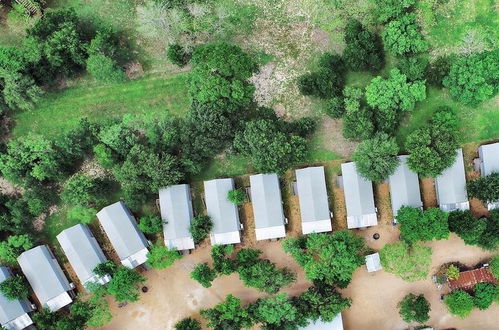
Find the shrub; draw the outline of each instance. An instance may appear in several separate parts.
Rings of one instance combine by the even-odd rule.
[[[430,306],[429,302],[425,299],[424,295],[415,295],[411,293],[405,296],[402,301],[399,302],[399,312],[401,316],[404,321],[409,323],[414,321],[420,323],[426,323],[429,319]]]
[[[385,271],[398,276],[406,281],[415,281],[425,279],[428,275],[431,263],[432,249],[419,243],[415,244],[410,247],[404,242],[387,243],[380,251],[380,255],[381,263]]]
[[[227,199],[231,202],[236,205],[240,205],[244,204],[246,197],[244,190],[239,189],[235,189],[228,192]]]
[[[21,235],[13,235],[9,236],[5,241],[0,242],[0,260],[8,264],[15,264],[20,254],[30,249],[34,246],[33,238],[27,234],[23,234]]]
[[[93,147],[93,152],[95,157],[97,161],[102,167],[107,168],[112,168],[116,163],[115,159],[114,159],[112,151],[110,148],[103,144],[98,144]]]
[[[207,326],[216,329],[236,329],[249,328],[253,326],[254,322],[248,310],[241,306],[241,300],[231,295],[228,295],[225,301],[220,303],[211,309],[203,310],[199,313],[208,320]]]
[[[147,254],[147,262],[152,268],[157,269],[163,269],[168,267],[172,265],[177,260],[182,258],[182,255],[176,250],[171,250],[164,246],[155,243]]]
[[[480,177],[473,180],[467,183],[467,189],[469,197],[478,199],[485,203],[499,201],[499,172],[494,172],[489,175],[484,177]]]
[[[104,83],[117,83],[122,82],[126,80],[126,76],[124,72],[118,66],[114,60],[104,55],[91,55],[87,60],[86,65],[87,71],[98,81]]]
[[[156,216],[144,216],[139,219],[139,223],[138,226],[141,231],[147,234],[151,234],[151,235],[163,233],[163,221],[160,217]]]
[[[175,330],[201,330],[201,325],[198,321],[194,319],[189,317],[190,318],[185,318],[175,324]]]
[[[474,302],[473,297],[469,295],[466,291],[459,289],[453,291],[444,298],[444,304],[448,307],[449,312],[463,319],[471,312],[474,306]]]
[[[326,103],[324,111],[329,116],[336,119],[340,118],[344,115],[346,111],[342,97],[333,97],[329,99],[328,99]]]
[[[394,18],[396,18],[407,12],[409,8],[415,4],[415,0],[374,0],[376,5],[377,13],[378,20],[383,23],[389,21]]]
[[[29,285],[24,277],[17,275],[8,278],[0,283],[0,291],[6,298],[10,300],[23,299],[27,298],[29,295]]]
[[[76,206],[67,211],[67,218],[71,220],[77,221],[80,223],[88,224],[94,221],[96,217],[97,209],[81,206]]]
[[[400,224],[401,238],[410,244],[419,241],[427,241],[445,239],[449,238],[448,218],[448,214],[438,208],[429,208],[423,212],[419,209],[407,206],[403,206],[397,213],[397,220]]]
[[[451,58],[447,56],[441,56],[443,57],[438,57],[435,61],[430,63],[426,75],[426,79],[429,84],[436,87],[443,88],[443,79],[449,74],[450,70],[451,62]]]
[[[195,243],[197,244],[204,240],[209,234],[213,226],[213,223],[210,217],[206,215],[199,214],[193,218],[190,225],[189,230],[192,236]]]
[[[406,14],[390,22],[385,27],[385,29],[382,34],[382,38],[386,49],[393,54],[403,56],[409,54],[414,54],[424,52],[428,49],[428,45],[419,30],[419,28],[416,23],[416,18],[415,14]]]
[[[189,61],[190,58],[190,54],[185,51],[179,44],[172,44],[168,46],[167,53],[167,57],[170,62],[180,67],[184,67]]]
[[[93,269],[93,273],[97,275],[98,276],[113,275],[116,271],[118,267],[110,260],[100,263]]]
[[[99,180],[91,178],[89,176],[82,174],[76,174],[66,181],[64,185],[61,197],[65,203],[72,205],[90,206],[94,204],[97,204],[102,201],[104,193],[102,188],[104,184]]]
[[[494,277],[499,280],[499,255],[495,255],[492,259],[489,265],[489,268]]]
[[[474,305],[481,310],[485,310],[489,308],[493,301],[496,295],[496,288],[494,284],[486,282],[477,283],[474,288]]]
[[[340,95],[340,94],[345,82],[345,65],[341,57],[333,54],[326,53],[321,56],[318,62],[319,69],[317,71],[303,75],[298,80],[298,86],[302,94],[313,96],[324,99],[328,99],[335,96]]]
[[[113,295],[117,302],[133,302],[138,300],[139,296],[139,290],[138,285],[145,282],[145,278],[135,271],[123,266],[122,266],[117,269],[108,285],[107,289],[109,294]]]
[[[451,280],[455,280],[459,278],[460,274],[459,268],[458,267],[454,265],[450,265],[446,270],[445,273],[448,279]]]
[[[190,277],[195,280],[203,286],[203,287],[208,288],[212,286],[212,282],[217,276],[217,272],[209,267],[207,263],[202,263],[204,264],[198,264],[191,273]]]
[[[343,52],[343,58],[348,68],[354,71],[360,71],[367,70],[372,72],[376,72],[380,70],[384,63],[384,56],[381,42],[378,36],[368,31],[358,20],[350,19],[345,28],[345,40],[346,46]]]
[[[233,253],[234,249],[233,245],[216,245],[212,247],[211,256],[213,260],[213,265],[216,272],[225,275],[229,275],[235,271],[237,267],[234,261],[228,257]]]
[[[399,69],[402,74],[406,75],[408,81],[424,80],[426,74],[428,65],[428,58],[421,56],[416,56],[412,57],[405,57],[400,60],[397,64],[397,68]]]
[[[455,233],[462,238],[465,243],[469,245],[478,245],[480,241],[480,238],[484,232],[487,226],[487,220],[483,218],[478,219],[474,217],[470,210],[463,211],[459,210],[454,210],[456,211],[449,212],[448,219],[449,226],[449,230]]]

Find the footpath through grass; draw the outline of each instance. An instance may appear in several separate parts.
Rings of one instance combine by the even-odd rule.
[[[188,111],[189,101],[187,93],[187,74],[183,73],[170,76],[166,76],[162,74],[151,74],[139,79],[117,84],[94,86],[96,85],[87,86],[82,83],[76,86],[59,91],[47,93],[34,110],[15,113],[13,117],[15,121],[15,126],[12,133],[13,137],[23,136],[29,133],[40,134],[49,137],[55,136],[77,125],[80,118],[86,117],[93,121],[101,122],[109,118],[118,118],[126,114],[135,114],[152,116],[168,112],[175,115],[182,116]]]

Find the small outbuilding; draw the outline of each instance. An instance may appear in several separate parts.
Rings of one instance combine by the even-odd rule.
[[[135,218],[123,202],[119,201],[104,208],[96,214],[101,225],[119,257],[123,265],[131,269],[135,268],[143,264],[147,261],[148,243],[143,233],[138,228]]]
[[[236,205],[228,200],[228,192],[235,189],[233,178],[226,178],[224,179],[216,179],[204,182],[205,199],[207,214],[210,216],[213,223],[213,227],[210,236],[211,244],[214,245],[218,244],[223,245],[241,243],[240,232],[242,228],[239,218],[238,209]]]
[[[195,247],[195,243],[189,230],[192,218],[194,217],[190,190],[189,185],[184,184],[170,186],[159,191],[159,198],[161,214],[161,217],[163,221],[163,228],[165,244],[169,249],[181,250],[179,251],[194,249]]]
[[[93,271],[97,265],[107,261],[107,259],[88,226],[83,224],[79,224],[64,230],[57,236],[57,239],[82,285],[86,288],[88,283],[94,283],[103,285],[109,282],[111,278],[110,275],[100,276],[96,275]]]
[[[343,188],[344,190],[347,215],[347,224],[349,229],[356,228],[362,228],[377,225],[377,216],[374,198],[372,182],[364,178],[358,173],[354,162],[350,162],[341,164]]]
[[[319,319],[314,322],[313,320],[309,325],[308,325],[304,327],[300,327],[299,329],[304,330],[344,330],[343,322],[341,313],[338,313],[335,317],[331,322],[324,322]]]
[[[273,239],[285,237],[285,220],[282,202],[281,193],[278,176],[275,174],[259,174],[250,176],[250,193],[253,210],[255,226],[256,239],[259,240]]]
[[[7,298],[0,292],[0,324],[4,329],[11,330],[22,330],[34,323],[29,315],[33,310],[30,303],[25,299],[17,299],[11,300]],[[12,276],[12,275],[8,267],[2,266],[0,268],[0,283],[3,282]]]
[[[380,256],[379,253],[375,253],[365,256],[366,266],[368,272],[375,272],[381,270],[382,268],[380,260]]]
[[[393,216],[395,218],[399,209],[403,206],[409,206],[422,209],[423,205],[421,197],[418,175],[409,168],[407,164],[408,155],[398,156],[399,160],[399,165],[393,174],[389,178],[390,194]]]
[[[464,163],[462,149],[457,149],[455,160],[452,166],[444,170],[442,174],[435,179],[435,184],[437,199],[437,201],[441,210],[449,212],[455,210],[469,210],[469,203],[466,188],[466,181]]]
[[[43,308],[47,308],[51,311],[56,311],[72,303],[72,298],[74,286],[72,283],[70,284],[63,271],[52,253],[46,245],[41,245],[22,253],[18,258],[18,262],[24,274]]]
[[[329,204],[324,171],[324,166],[310,167],[296,170],[296,190],[299,201],[302,226],[302,233],[305,234],[313,233],[328,232],[332,230],[331,217],[331,213],[329,209]]]
[[[484,177],[489,175],[495,172],[499,172],[499,142],[497,143],[489,144],[480,146],[478,150],[479,154],[481,176]],[[493,201],[487,203],[488,210],[497,209],[499,208],[499,201]]]

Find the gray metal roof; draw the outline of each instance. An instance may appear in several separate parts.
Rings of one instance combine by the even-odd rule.
[[[122,261],[142,250],[147,249],[148,243],[142,232],[138,229],[136,221],[134,217],[123,202],[119,201],[104,208],[96,214],[111,243]]]
[[[84,285],[88,282],[97,282],[100,278],[93,273],[93,269],[99,264],[107,260],[96,240],[87,225],[79,224],[64,230],[56,237],[81,283]]]
[[[228,192],[234,189],[234,183],[232,178],[227,178],[225,179],[217,179],[204,182],[205,198],[206,206],[208,215],[210,216],[213,222],[212,234],[219,234],[239,231],[240,227],[239,216],[237,206],[228,200]]]
[[[194,248],[194,244],[191,233],[189,231],[190,224],[193,217],[193,210],[190,192],[189,185],[185,184],[179,184],[160,189],[159,194],[160,207],[161,211],[161,216],[164,222],[163,227],[165,241],[170,248],[175,247],[179,249],[184,249],[184,246],[180,247],[177,243],[178,242],[184,241],[189,243],[187,249]]]
[[[499,172],[499,143],[495,143],[491,144],[483,145],[479,147],[480,162],[481,176],[485,176],[489,175],[494,172]]]
[[[375,208],[372,182],[364,178],[356,172],[356,167],[354,162],[350,162],[341,164],[342,175],[347,213],[348,228],[357,228],[369,226],[377,224],[376,208]]]
[[[32,311],[30,304],[25,300],[16,299],[14,300],[10,300],[0,293],[0,324],[5,327],[9,329],[15,329],[15,326],[8,327],[7,324],[23,316],[23,315]],[[0,283],[4,281],[12,276],[9,269],[4,266],[0,266]]]
[[[330,220],[330,212],[323,165],[318,167],[310,167],[296,170],[297,191],[298,193],[300,208],[302,222],[309,222],[326,220]]]
[[[451,211],[456,209],[460,209],[464,210],[469,209],[469,203],[466,188],[466,183],[464,163],[462,149],[458,149],[457,151],[455,160],[452,166],[444,170],[442,174],[435,179],[435,184],[438,202],[441,209],[445,211]]]
[[[23,272],[40,302],[44,307],[48,301],[72,289],[66,277],[56,259],[46,245],[41,245],[22,253],[18,258],[18,262]]]
[[[368,272],[375,272],[381,270],[382,268],[380,260],[380,256],[379,253],[375,253],[365,256],[366,267]]]
[[[325,322],[319,319],[315,321],[311,321],[307,326],[298,328],[301,330],[342,330],[345,328],[343,327],[342,314],[340,313],[339,312],[331,322]]]
[[[418,175],[408,168],[407,163],[408,155],[403,155],[398,157],[400,161],[396,170],[389,178],[390,190],[390,194],[393,213],[393,217],[396,217],[398,210],[403,206],[409,206],[419,208],[423,206],[421,198]]]

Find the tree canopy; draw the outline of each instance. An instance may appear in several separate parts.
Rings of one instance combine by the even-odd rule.
[[[30,249],[35,245],[31,236],[27,234],[22,234],[20,235],[10,235],[7,239],[0,242],[0,260],[8,264],[12,265],[17,263],[17,259],[21,253]]]
[[[386,50],[396,55],[403,56],[409,54],[414,54],[424,52],[428,49],[428,44],[424,39],[416,22],[416,15],[412,13],[408,14],[405,14],[391,21],[386,25],[382,35],[383,42]]]
[[[414,5],[416,1],[414,0],[373,0],[376,5],[377,13],[377,17],[380,22],[386,22],[394,18],[396,18],[408,11],[408,9]]]
[[[160,245],[155,243],[147,254],[147,264],[151,266],[152,268],[157,269],[163,269],[168,267],[172,265],[177,260],[182,258],[182,256],[177,250],[173,250],[169,249],[165,246]]]
[[[163,232],[163,226],[164,222],[161,218],[157,216],[152,215],[150,216],[144,216],[139,219],[139,221],[138,226],[141,231],[147,234],[159,234]]]
[[[445,239],[449,238],[448,214],[438,208],[429,208],[423,211],[417,208],[407,206],[403,206],[398,210],[396,219],[399,224],[400,222],[400,230],[402,239],[410,244],[420,241],[427,241]]]
[[[469,245],[480,245],[480,238],[484,232],[487,226],[487,220],[483,218],[475,218],[472,213],[468,210],[464,211],[456,210],[449,213],[448,218],[448,223],[450,231],[455,233],[462,238],[465,243]]]
[[[474,306],[474,301],[472,296],[465,291],[460,289],[458,289],[453,291],[444,298],[444,304],[448,307],[449,312],[463,319],[470,314]]]
[[[499,201],[499,172],[494,172],[490,174],[490,175],[474,179],[468,182],[466,187],[468,192],[469,197],[478,199],[485,203],[489,203]]]
[[[117,302],[133,302],[138,300],[139,296],[139,290],[138,285],[146,281],[146,279],[138,273],[126,267],[122,266],[117,269],[108,285],[107,289],[109,294],[113,295]]]
[[[384,55],[383,50],[379,36],[369,31],[358,21],[354,19],[350,19],[345,27],[345,35],[344,37],[346,46],[343,52],[343,58],[348,69],[355,71],[366,71],[376,72],[380,70],[384,63]]]
[[[486,282],[482,282],[475,285],[473,289],[474,293],[474,305],[481,310],[485,310],[489,308],[497,294],[496,286],[494,284]]]
[[[197,214],[191,221],[189,229],[195,243],[199,243],[205,239],[209,234],[213,226],[213,222],[209,216],[201,214]]]
[[[424,323],[429,320],[430,304],[425,298],[423,294],[417,295],[410,293],[403,298],[399,303],[399,312],[401,316],[404,321],[409,323],[414,321],[420,323]]]
[[[230,294],[226,296],[226,301],[220,303],[213,308],[200,311],[201,315],[208,320],[208,326],[213,328],[215,330],[250,328],[254,323],[248,310],[241,306],[241,300]]]
[[[0,283],[0,291],[7,299],[11,300],[20,299],[24,299],[28,298],[30,294],[29,290],[29,286],[26,280],[23,276],[17,275],[8,278]]]
[[[400,242],[387,243],[380,251],[380,258],[383,269],[388,272],[396,275],[406,281],[415,281],[423,279],[427,277],[430,269],[431,264],[432,248],[424,246],[419,243],[414,244],[410,247],[404,242],[398,241]]]

